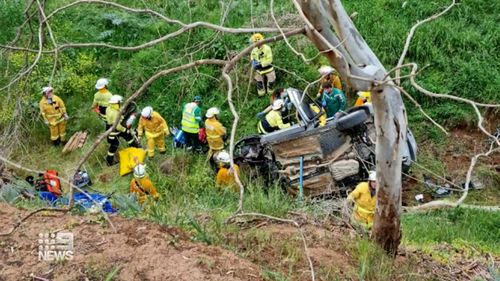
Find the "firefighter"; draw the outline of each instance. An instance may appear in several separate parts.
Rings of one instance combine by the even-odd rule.
[[[284,103],[283,99],[278,99],[273,102],[272,109],[269,113],[267,113],[265,117],[259,121],[258,126],[258,130],[259,134],[266,134],[282,129],[290,127],[292,125],[289,123],[283,123],[281,112],[281,108],[283,107]]]
[[[354,105],[355,106],[360,106],[366,104],[371,104],[371,92],[367,91],[360,91],[357,93],[358,97]]]
[[[199,151],[201,150],[199,139],[200,123],[202,122],[201,111],[200,105],[201,105],[201,96],[195,96],[192,102],[186,104],[183,109],[181,126],[185,137],[186,146],[188,150],[192,150]]]
[[[273,91],[273,87],[276,77],[274,69],[272,64],[273,60],[271,48],[267,44],[263,44],[259,46],[254,48],[251,53],[251,58],[252,66],[255,71],[254,78],[256,82],[258,95],[263,97],[266,93],[271,94]],[[256,33],[251,36],[250,40],[253,44],[264,39],[263,35],[259,33]]]
[[[346,109],[346,99],[345,95],[343,91],[336,88],[332,88],[330,83],[326,82],[323,85],[322,107],[326,112],[328,118],[335,116],[335,114]]]
[[[347,198],[347,202],[354,205],[353,220],[357,223],[367,228],[371,228],[373,221],[375,211],[376,203],[376,193],[378,186],[376,175],[376,171],[370,171],[368,181],[366,182],[359,183],[353,191],[349,194]]]
[[[108,103],[110,99],[112,96],[112,94],[108,89],[109,80],[105,78],[101,78],[96,81],[95,87],[98,91],[94,94],[94,99],[91,107],[99,116],[106,124],[106,108],[108,107]]]
[[[239,191],[236,181],[235,176],[235,172],[240,176],[240,171],[238,165],[234,164],[234,169],[230,169],[230,154],[225,151],[221,151],[216,154],[216,162],[218,166],[218,169],[216,177],[216,185],[220,187],[228,187],[235,192]]]
[[[141,204],[145,202],[147,198],[147,196],[151,196],[154,200],[158,200],[160,196],[157,192],[152,182],[149,177],[146,173],[146,168],[144,164],[137,164],[133,170],[133,174],[134,178],[130,181],[130,192],[137,194],[139,202]]]
[[[123,119],[122,115],[120,121],[112,132],[108,135],[107,140],[110,145],[107,154],[106,160],[108,167],[118,163],[114,161],[114,157],[119,145],[119,137],[124,138],[128,145],[134,147],[139,147],[138,143],[134,137],[130,129],[131,123],[130,121],[129,123],[130,117],[127,121],[127,128],[122,125],[121,122]],[[118,117],[120,110],[121,103],[123,99],[120,95],[114,95],[109,99],[109,104],[106,110],[106,129],[110,128]]]
[[[315,113],[320,115],[318,118],[318,126],[321,127],[325,126],[327,121],[326,113],[320,107],[314,103],[311,103],[310,106],[311,110]]]
[[[208,109],[206,114],[205,127],[209,149],[208,156],[207,154],[207,159],[211,159],[214,153],[218,152],[224,149],[224,142],[226,138],[226,129],[220,122],[218,117],[220,113],[219,109],[215,107],[211,107],[213,108]]]
[[[322,78],[320,82],[320,86],[318,90],[318,97],[320,97],[322,93],[323,89],[323,84],[325,83],[329,83],[331,88],[335,88],[339,90],[342,90],[342,86],[341,81],[336,71],[333,67],[329,66],[323,65],[318,70]]]
[[[54,146],[65,142],[65,130],[67,121],[69,118],[66,111],[65,105],[61,98],[53,94],[53,88],[49,86],[42,88],[42,98],[39,103],[39,108],[45,124],[49,127],[50,133],[50,138]]]
[[[165,137],[170,135],[169,129],[167,123],[164,119],[158,112],[154,111],[151,106],[146,106],[141,112],[141,117],[139,121],[138,129],[138,133],[139,141],[144,134],[145,134],[147,142],[147,153],[150,158],[154,157],[155,149],[155,145],[158,147],[160,154],[166,153],[165,142]]]

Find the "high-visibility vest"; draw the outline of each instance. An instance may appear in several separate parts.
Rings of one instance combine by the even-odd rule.
[[[182,125],[182,130],[188,133],[198,133],[199,131],[199,123],[197,119],[196,121],[195,110],[196,110],[198,106],[196,103],[192,102],[187,104],[186,104],[184,108],[183,113],[181,125]]]

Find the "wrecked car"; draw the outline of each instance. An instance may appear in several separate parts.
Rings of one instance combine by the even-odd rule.
[[[328,118],[325,126],[319,126],[319,117],[322,113],[315,113],[311,108],[310,104],[317,103],[297,89],[287,88],[289,102],[293,105],[295,116],[298,122],[290,127],[264,135],[254,135],[243,138],[235,144],[234,159],[242,168],[252,174],[264,177],[267,185],[277,181],[289,194],[298,195],[301,185],[304,196],[343,195],[358,182],[367,179],[368,171],[375,168],[375,130],[371,104],[351,108],[341,113],[335,118]],[[401,150],[401,159],[404,171],[408,171],[412,163],[416,160],[417,146],[413,134],[408,129],[406,144]]]

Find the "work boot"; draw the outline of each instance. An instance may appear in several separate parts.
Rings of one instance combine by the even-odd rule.
[[[163,155],[166,154],[166,150],[164,151],[160,151],[159,153]]]
[[[266,90],[264,89],[257,89],[258,96],[261,97],[265,95],[266,94]]]
[[[54,140],[53,139],[52,143],[54,146],[58,146],[60,144],[60,140],[58,139]]]
[[[107,156],[106,159],[107,166],[112,166],[118,164],[118,163],[114,158],[114,156]]]

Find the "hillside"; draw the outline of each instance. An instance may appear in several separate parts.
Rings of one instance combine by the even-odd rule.
[[[94,183],[92,188],[104,194],[113,193],[112,202],[121,209],[119,217],[112,217],[120,232],[112,235],[101,215],[85,215],[78,209],[65,216],[42,214],[27,220],[12,237],[0,237],[2,251],[9,254],[0,260],[0,281],[6,271],[6,280],[29,279],[29,271],[52,280],[77,279],[103,280],[115,269],[117,281],[132,278],[155,280],[165,275],[182,276],[188,280],[306,280],[310,272],[295,227],[262,220],[227,224],[226,220],[238,207],[238,194],[217,187],[205,156],[172,148],[172,139],[167,138],[167,154],[146,161],[147,171],[162,197],[141,207],[128,199],[130,176],[119,177],[118,166],[107,167],[105,161],[108,145],[104,140],[84,164]],[[61,49],[55,62],[52,53],[44,53],[32,71],[18,82],[3,90],[4,102],[0,104],[0,146],[3,156],[33,170],[56,169],[63,178],[70,178],[78,162],[103,130],[103,125],[91,108],[95,82],[100,77],[110,78],[110,92],[129,97],[156,72],[202,59],[229,59],[249,45],[247,33],[232,34],[196,27],[153,46],[129,50],[93,46]],[[262,179],[245,179],[245,211],[300,220],[303,224],[318,280],[493,280],[499,276],[500,234],[498,213],[463,208],[404,214],[402,218],[403,241],[394,265],[386,259],[374,260],[382,251],[366,239],[358,237],[342,222],[338,201],[298,200],[283,192],[277,183],[266,187]],[[416,31],[405,62],[416,62],[422,70],[416,78],[419,83],[433,92],[450,94],[484,103],[497,103],[500,99],[500,29],[497,23],[500,1],[477,0],[460,2],[442,17],[424,25]],[[491,140],[477,129],[474,109],[466,103],[428,97],[414,90],[408,81],[401,83],[430,116],[450,132],[448,137],[424,117],[405,96],[409,127],[419,143],[418,159],[403,185],[403,206],[418,205],[414,196],[422,193],[428,199],[432,194],[422,181],[428,175],[440,186],[450,180],[459,189],[464,181],[471,157],[488,149]],[[168,23],[151,14],[133,13],[97,3],[70,6],[49,19],[58,45],[96,42],[128,47],[137,46],[178,30],[181,25]],[[396,65],[409,30],[415,23],[444,9],[450,1],[361,0],[343,3],[361,33],[388,70]],[[138,9],[150,9],[187,24],[200,21],[236,28],[262,26],[275,28],[273,15],[280,26],[290,28],[304,26],[291,1],[276,1],[271,15],[268,1],[147,1],[121,0],[114,2]],[[227,86],[217,66],[202,65],[165,76],[152,83],[137,101],[139,109],[150,105],[164,117],[170,126],[180,126],[183,105],[195,96],[202,96],[202,114],[213,105],[221,109],[220,120],[229,129],[233,120],[227,100]],[[41,230],[70,229],[80,234],[102,233],[103,237],[82,242],[103,247],[79,257],[68,269],[57,263],[46,276],[47,265],[36,264],[29,254],[36,240],[30,238]],[[303,89],[318,78],[318,67],[327,62],[305,36],[289,38],[289,43],[308,59],[306,63],[283,41],[271,43],[277,79],[276,86]],[[62,155],[61,148],[50,145],[47,128],[39,115],[38,104],[41,88],[49,84],[65,102],[70,119],[67,126],[68,136],[78,131],[89,131],[89,138],[81,150]],[[9,51],[2,47],[15,40],[17,29],[24,22],[25,1],[3,1],[0,5],[0,54],[1,85],[6,85],[36,59],[36,52]],[[250,73],[250,60],[246,58],[237,63],[232,76],[234,84],[233,100],[240,117],[235,139],[257,133],[257,113],[269,105],[269,98],[258,98]],[[471,191],[465,204],[500,206],[499,152],[478,162],[472,179],[483,188]],[[10,202],[19,210],[2,204],[1,225],[9,225],[28,211],[47,205],[43,200],[16,200]],[[488,131],[495,133],[500,125],[499,108],[480,108]],[[170,253],[166,265],[134,263],[136,249],[143,257],[153,251],[157,260]],[[30,35],[27,27],[14,45],[37,50],[37,34]],[[12,183],[19,184],[30,173],[9,167]],[[47,14],[74,1],[55,0],[44,3]],[[45,52],[54,49],[49,34],[44,34]],[[170,162],[171,172],[164,174],[159,166],[165,161]],[[140,246],[142,227],[146,227],[144,236],[155,236]],[[355,93],[347,88],[348,105],[354,104]],[[318,85],[309,88],[309,95],[315,95]],[[446,199],[454,200],[460,196],[460,190]],[[118,254],[118,265],[109,266]],[[39,21],[33,20],[31,27],[36,30]],[[277,33],[263,33],[267,38]],[[161,268],[149,273],[150,267]]]

